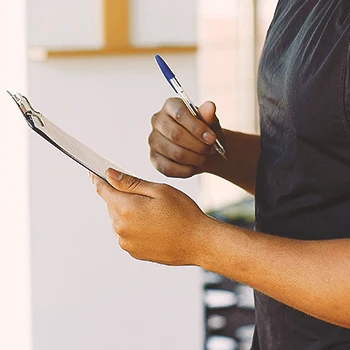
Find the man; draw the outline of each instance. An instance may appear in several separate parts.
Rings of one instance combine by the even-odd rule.
[[[221,129],[215,116],[215,105],[207,101],[199,108],[206,125],[190,115],[181,101],[170,98],[152,119],[153,130],[149,138],[152,164],[166,176],[187,177],[203,172],[208,172],[220,176],[254,194],[256,199],[256,233],[213,220],[204,214],[191,199],[169,186],[147,182],[109,170],[107,174],[108,183],[93,177],[98,192],[105,201],[121,246],[137,259],[148,260],[170,265],[196,265],[249,285],[255,289],[256,311],[256,328],[253,344],[253,350],[287,350],[291,349],[336,350],[350,349],[350,182],[350,61],[350,2],[346,0],[280,0],[268,33],[260,64],[258,88],[261,123],[261,136],[243,134]],[[225,143],[228,161],[224,160],[211,149],[216,137]]]

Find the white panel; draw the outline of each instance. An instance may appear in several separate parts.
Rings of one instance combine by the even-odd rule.
[[[256,45],[255,14],[254,0],[239,0],[239,48],[238,52],[239,78],[240,94],[239,98],[240,102],[239,107],[240,127],[240,131],[250,133],[256,132],[256,110],[257,106],[256,97],[256,64],[255,47]]]
[[[0,349],[13,350],[31,350],[30,293],[29,219],[28,192],[28,166],[27,127],[16,106],[7,93],[5,89],[26,91],[26,80],[27,76],[25,54],[26,47],[25,28],[25,0],[2,0],[0,15],[0,40],[1,44],[0,67],[0,99],[1,113],[0,136],[0,178],[1,182],[0,203]]]
[[[96,47],[101,46],[103,42],[102,33],[103,24],[102,7],[102,0],[28,0],[27,10],[28,14],[28,41],[30,46],[41,46],[53,48],[73,48]]]
[[[43,46],[53,48],[73,48],[100,47],[103,43],[103,5],[102,0],[62,0],[58,1],[52,0],[28,0],[28,37],[30,46]],[[140,0],[130,0],[130,40],[132,44],[141,46],[158,45],[191,45],[196,43],[196,0],[173,0],[169,1],[155,0],[144,1]]]
[[[199,0],[200,2],[199,9],[198,11],[200,16],[214,18],[230,18],[235,16],[237,11],[236,10],[237,6],[236,1],[228,0],[215,0],[217,1],[209,0]]]
[[[160,0],[130,0],[130,28],[131,42],[135,45],[145,46],[150,45],[193,45],[196,41],[196,0],[170,0],[166,1]]]

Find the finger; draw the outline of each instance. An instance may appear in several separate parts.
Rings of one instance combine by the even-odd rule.
[[[149,143],[152,151],[158,153],[171,160],[177,163],[184,165],[196,166],[197,167],[203,166],[207,159],[207,155],[209,154],[211,147],[203,144],[203,148],[201,150],[204,154],[200,154],[186,148],[180,146],[172,142],[165,137],[157,131],[151,133],[149,139]]]
[[[114,197],[117,191],[106,181],[95,175],[96,174],[91,173],[91,179],[93,184],[94,184],[97,194],[106,202],[107,202],[111,201]]]
[[[173,118],[177,123],[181,125],[193,135],[194,137],[203,142],[210,145],[214,143],[216,139],[216,136],[212,129],[204,122],[193,116],[185,105],[182,100],[176,99],[178,101],[173,101],[174,99],[170,102],[165,104],[164,107],[167,114]],[[214,118],[215,114],[215,109],[212,117]],[[209,119],[209,113],[205,116]]]
[[[182,178],[187,178],[192,176],[198,173],[198,168],[193,166],[179,164],[171,160],[156,152],[151,151],[150,159],[154,167],[160,172],[169,177]]]
[[[155,114],[152,118],[151,122],[153,127],[153,131],[156,131],[173,143],[178,145],[182,147],[193,151],[200,154],[206,154],[208,148],[211,144],[207,141],[200,140],[193,135],[184,127],[178,123],[170,116],[162,114]],[[155,135],[151,133],[149,143]]]
[[[199,111],[201,115],[205,120],[208,126],[216,133],[216,136],[223,144],[224,140],[224,135],[219,120],[216,116],[215,114],[216,110],[216,107],[214,103],[210,101],[206,101],[208,102],[204,102],[199,108]]]
[[[109,184],[115,189],[122,192],[127,193],[136,194],[152,198],[154,198],[154,184],[150,182],[123,173],[115,170],[110,167],[106,172],[106,177]]]

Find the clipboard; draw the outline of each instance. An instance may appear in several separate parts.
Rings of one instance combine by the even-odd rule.
[[[113,163],[88,147],[60,128],[48,119],[40,112],[34,109],[28,99],[24,96],[18,93],[13,94],[7,91],[16,103],[22,113],[30,128],[59,150],[79,164],[104,180],[106,180],[105,173],[109,167],[127,174],[131,174],[120,166]]]

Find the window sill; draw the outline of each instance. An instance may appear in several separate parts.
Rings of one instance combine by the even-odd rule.
[[[50,59],[71,58],[81,58],[98,57],[111,56],[132,55],[136,55],[164,53],[174,54],[189,53],[195,53],[197,50],[197,46],[165,46],[143,47],[128,46],[112,48],[90,49],[67,49],[69,50],[50,49],[42,47],[29,47],[27,53],[28,59],[31,61],[45,61]]]

